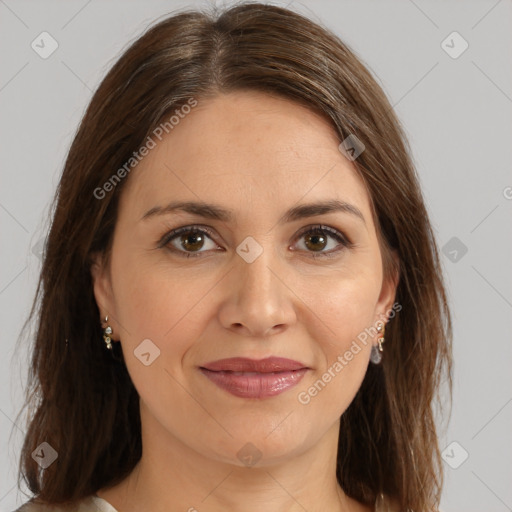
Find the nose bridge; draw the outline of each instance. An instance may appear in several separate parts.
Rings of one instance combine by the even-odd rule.
[[[237,252],[239,259],[237,266],[236,278],[240,283],[238,290],[241,294],[258,300],[262,294],[267,300],[271,300],[271,295],[275,295],[276,290],[280,285],[274,274],[279,266],[273,240],[271,235],[265,237],[261,236],[257,240],[250,236],[243,240],[237,248]]]
[[[272,328],[292,321],[292,307],[288,297],[286,288],[281,281],[285,281],[284,276],[278,277],[283,267],[279,263],[278,251],[275,250],[275,243],[271,235],[265,237],[261,236],[258,240],[248,236],[237,248],[237,258],[231,278],[228,302],[231,306],[225,310],[223,314],[229,313],[224,319],[225,326],[242,325],[252,333],[261,335],[266,333]]]

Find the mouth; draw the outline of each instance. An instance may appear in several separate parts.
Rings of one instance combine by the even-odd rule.
[[[260,360],[254,360],[246,358],[232,358],[211,362],[199,367],[200,371],[212,382],[222,389],[237,397],[248,398],[266,398],[278,395],[296,385],[304,376],[310,368],[300,362],[284,358],[272,357]]]
[[[235,357],[211,362],[203,365],[200,367],[212,371],[224,371],[239,372],[262,373],[270,373],[300,370],[308,367],[304,364],[298,361],[280,357],[269,357],[264,359],[258,360],[240,357]]]

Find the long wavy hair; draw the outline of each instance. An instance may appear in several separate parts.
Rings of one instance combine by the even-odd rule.
[[[38,501],[54,504],[74,502],[123,480],[142,456],[139,397],[126,368],[119,343],[115,343],[117,361],[105,350],[90,270],[94,253],[110,254],[119,198],[129,175],[98,200],[98,190],[131,158],[166,115],[184,106],[190,98],[202,99],[237,90],[257,90],[287,98],[318,112],[333,126],[341,141],[353,134],[366,145],[364,152],[353,162],[368,191],[382,251],[385,278],[397,271],[400,276],[395,299],[403,308],[387,326],[384,357],[381,365],[370,365],[358,393],[341,418],[336,476],[345,493],[365,504],[373,504],[380,492],[394,498],[403,510],[421,512],[438,508],[443,481],[443,476],[435,414],[437,404],[452,397],[452,326],[438,250],[406,137],[384,92],[354,52],[329,30],[299,14],[277,6],[245,2],[220,10],[183,10],[156,22],[128,47],[106,75],[93,96],[71,144],[50,213],[51,223],[34,301],[21,333],[33,319],[37,319],[23,409],[28,408],[27,429],[19,462],[18,486],[22,477]],[[45,440],[59,453],[57,461],[42,471],[31,454]],[[400,258],[396,268],[390,255],[393,248]]]

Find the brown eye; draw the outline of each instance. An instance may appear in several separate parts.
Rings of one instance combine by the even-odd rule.
[[[219,249],[218,245],[212,239],[213,234],[210,230],[203,227],[187,226],[172,231],[164,236],[160,242],[158,247],[167,247],[173,252],[184,257],[199,257],[202,253],[214,250]],[[299,248],[313,258],[325,257],[326,258],[332,257],[344,249],[353,247],[353,244],[339,231],[326,226],[320,225],[306,228],[297,238],[304,241],[304,247]]]
[[[196,257],[209,250],[216,249],[219,247],[212,241],[212,233],[205,228],[200,228],[192,226],[186,226],[172,231],[164,236],[160,242],[158,247],[163,247],[167,246],[171,251],[185,257]],[[210,242],[210,247],[207,246]]]
[[[298,236],[299,239],[304,240],[304,250],[309,253],[313,258],[324,257],[330,257],[334,255],[345,248],[352,246],[351,242],[341,233],[335,229],[324,226],[316,226],[312,228],[310,227],[303,231]],[[336,240],[337,244],[330,242],[330,239]],[[330,250],[324,250],[329,246],[331,246]]]

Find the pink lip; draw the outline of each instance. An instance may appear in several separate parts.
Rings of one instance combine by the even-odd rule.
[[[260,360],[254,360],[246,358],[230,358],[208,363],[200,367],[202,373],[218,386],[236,396],[246,398],[264,398],[277,395],[296,385],[302,378],[309,368],[300,362],[284,358],[271,357]]]

